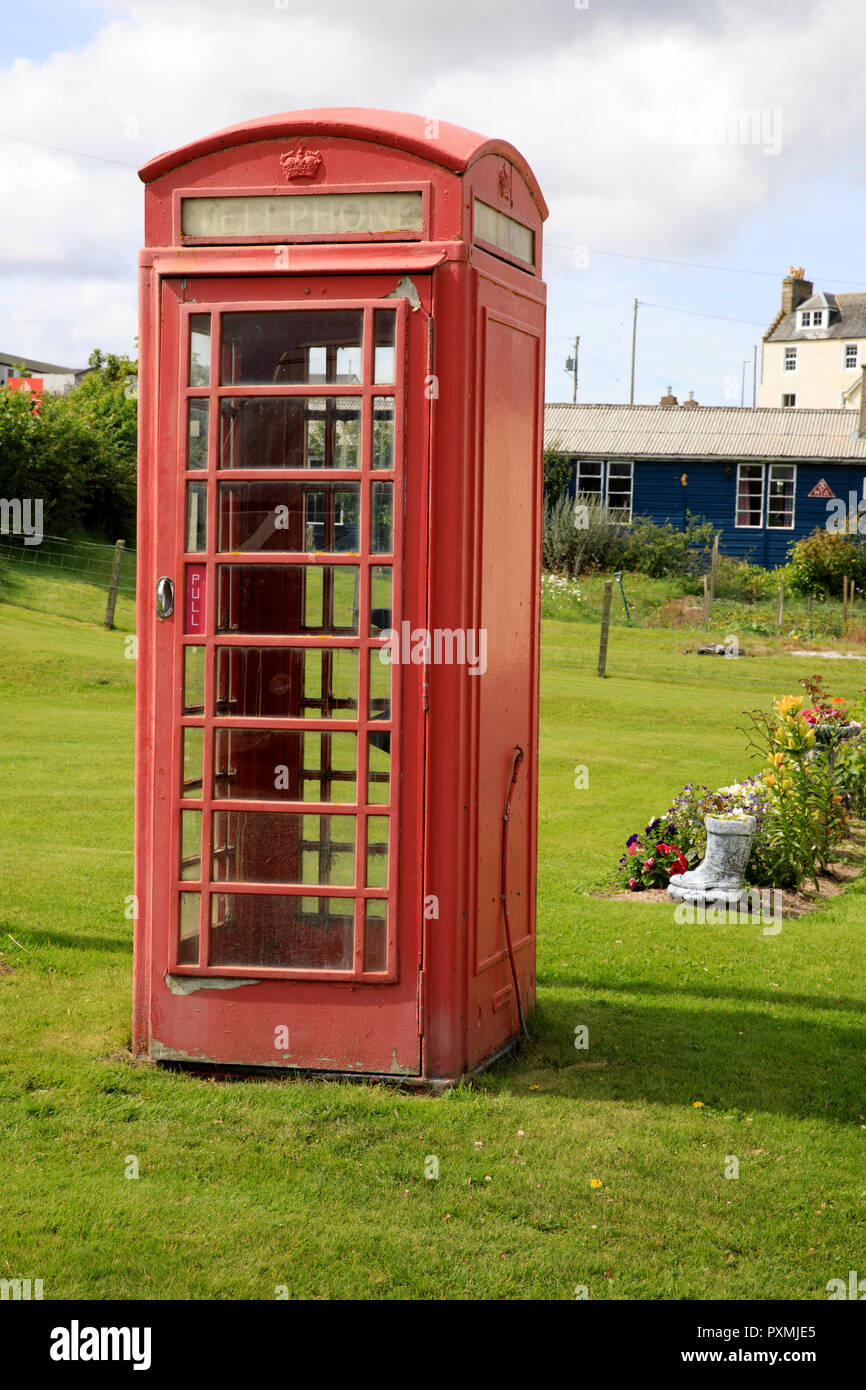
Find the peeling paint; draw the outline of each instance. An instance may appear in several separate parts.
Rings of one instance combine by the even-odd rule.
[[[188,995],[203,989],[225,990],[260,984],[265,981],[257,978],[207,977],[177,976],[166,973],[165,982],[171,992],[176,995]]]
[[[150,1055],[153,1061],[184,1061],[194,1063],[204,1063],[214,1065],[220,1065],[215,1060],[204,1054],[190,1054],[180,1049],[167,1046],[155,1038],[151,1038],[150,1047]]]
[[[404,275],[393,290],[383,298],[403,298],[407,299],[412,310],[416,311],[421,308],[421,301],[416,286],[410,277]]]
[[[392,1051],[392,1062],[390,1070],[390,1074],[406,1075],[410,1075],[414,1074],[411,1067],[401,1065],[398,1061],[396,1046]]]

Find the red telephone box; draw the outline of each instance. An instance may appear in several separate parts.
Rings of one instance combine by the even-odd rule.
[[[141,255],[140,491],[134,1048],[158,1060],[447,1081],[489,1062],[512,1044],[534,1002],[538,629],[545,286],[540,278],[544,201],[532,172],[515,148],[443,122],[369,109],[287,113],[242,124],[153,159],[144,168],[147,249]]]

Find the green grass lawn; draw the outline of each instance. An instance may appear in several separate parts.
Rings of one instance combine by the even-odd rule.
[[[523,1053],[470,1087],[434,1099],[346,1082],[212,1080],[133,1062],[129,1056],[132,922],[124,915],[132,884],[133,661],[126,659],[124,635],[6,604],[0,606],[0,789],[0,1277],[42,1278],[48,1298],[270,1299],[284,1285],[292,1298],[570,1299],[582,1283],[592,1299],[826,1298],[826,1281],[866,1267],[863,1215],[866,1192],[866,898],[861,884],[771,937],[758,926],[676,927],[672,908],[591,896],[610,882],[623,843],[689,779],[718,785],[750,771],[738,712],[793,689],[803,665],[782,654],[735,662],[683,654],[683,632],[613,629],[606,682],[595,677],[597,631],[587,624],[546,621],[543,640],[538,1005]],[[865,680],[859,662],[832,666],[833,691],[850,696]],[[573,1047],[578,1025],[589,1028],[589,1050]],[[439,1180],[424,1179],[428,1155],[439,1158]],[[574,786],[577,766],[588,768],[588,788]]]

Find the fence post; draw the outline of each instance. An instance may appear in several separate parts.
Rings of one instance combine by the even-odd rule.
[[[703,620],[705,632],[709,630],[712,602],[712,589],[705,572],[703,576]]]
[[[848,609],[848,579],[846,575],[843,575],[843,634],[847,625]]]
[[[125,546],[125,540],[117,540],[115,547],[104,623],[105,628],[111,630],[114,626],[114,618],[122,559]]]
[[[717,576],[717,571],[719,552],[719,532],[714,535],[712,551],[711,570],[711,600],[714,601],[716,596]]]
[[[777,628],[781,629],[783,618],[784,594],[784,574],[780,578],[780,582],[778,603],[777,616]]]
[[[604,678],[606,674],[606,662],[612,595],[612,581],[606,581],[603,590],[600,640],[598,664],[598,675]]]

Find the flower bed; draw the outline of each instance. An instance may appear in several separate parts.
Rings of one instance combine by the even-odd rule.
[[[818,874],[826,868],[832,852],[849,834],[851,816],[866,811],[866,744],[842,697],[825,697],[820,676],[802,681],[813,703],[804,710],[804,696],[789,695],[775,701],[771,711],[748,711],[748,744],[765,762],[761,773],[717,790],[688,782],[663,815],[652,817],[642,834],[633,832],[619,861],[619,882],[632,892],[667,887],[670,877],[693,867],[704,857],[706,846],[705,816],[733,819],[755,818],[756,827],[745,877],[746,884],[757,887],[798,888],[809,879],[817,885]],[[832,757],[815,753],[816,745],[833,747]]]

